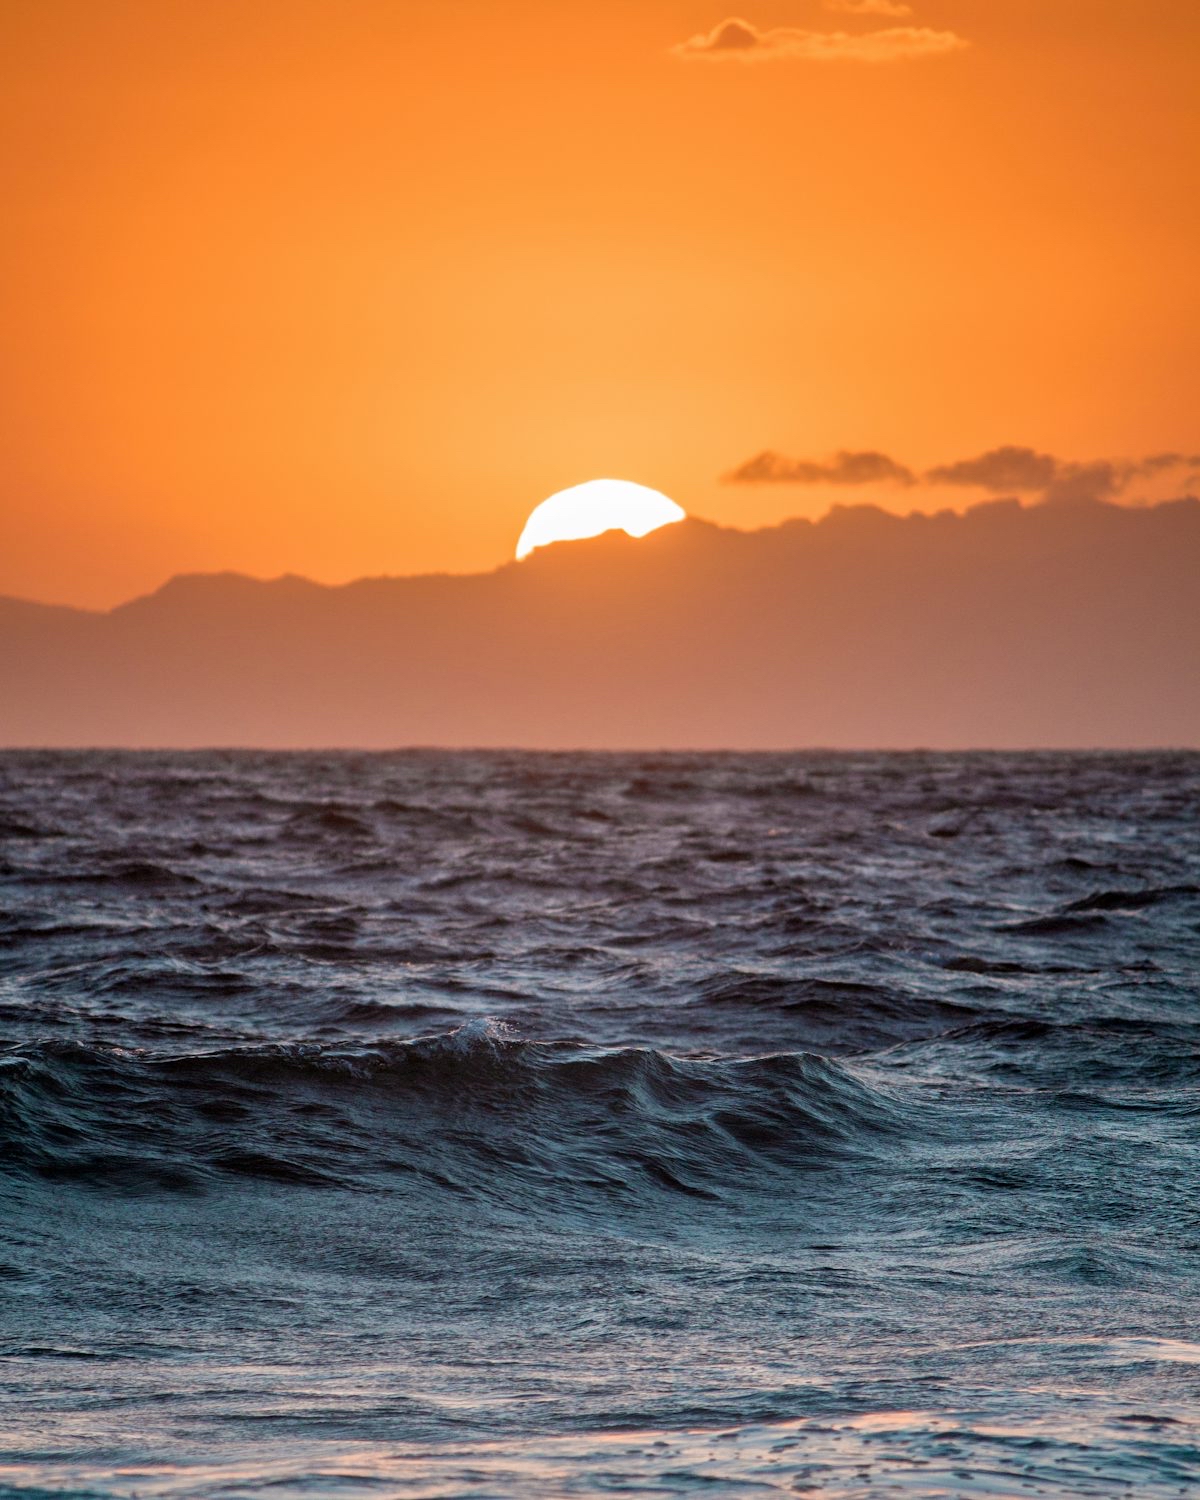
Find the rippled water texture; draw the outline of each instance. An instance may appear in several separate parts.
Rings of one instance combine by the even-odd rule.
[[[122,1496],[723,1494],[1177,1496],[1200,1488],[1200,820],[1198,755],[549,755],[411,753],[388,755],[6,753],[0,770],[0,1493]]]

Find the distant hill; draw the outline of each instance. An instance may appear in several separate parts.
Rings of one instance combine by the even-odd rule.
[[[827,518],[744,534],[690,519],[635,542],[621,534],[551,547],[486,575],[367,579],[334,588],[291,577],[265,582],[231,574],[185,576],[105,614],[0,599],[0,744],[17,745],[380,747],[411,745],[567,747],[1015,747],[1200,745],[1200,501],[1191,498],[1147,508],[988,503],[961,515],[897,518],[869,507],[837,508]]]

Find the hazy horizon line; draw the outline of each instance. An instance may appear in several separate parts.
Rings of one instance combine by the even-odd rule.
[[[319,744],[285,747],[247,743],[199,743],[187,746],[110,744],[64,745],[34,743],[0,745],[0,758],[30,755],[77,756],[101,755],[138,756],[190,756],[243,755],[292,757],[315,756],[359,756],[374,757],[434,755],[449,756],[625,757],[643,759],[659,756],[682,758],[758,757],[881,756],[900,758],[967,756],[980,757],[1070,756],[1075,757],[1200,756],[1200,745],[1172,744],[1145,746],[1068,745],[1062,746],[1034,744],[1007,748],[993,745],[927,746],[814,745],[709,747],[665,744],[650,748],[618,745],[595,747],[576,745],[553,747],[520,744],[492,745],[457,745],[414,742],[387,747],[346,744]]]

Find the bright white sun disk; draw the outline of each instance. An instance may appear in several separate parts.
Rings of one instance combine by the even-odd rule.
[[[659,527],[686,519],[685,510],[660,492],[633,482],[611,479],[596,479],[565,489],[551,496],[536,507],[529,516],[517,544],[516,557],[521,560],[536,548],[555,542],[591,538],[612,530],[624,530],[630,537],[641,538]]]

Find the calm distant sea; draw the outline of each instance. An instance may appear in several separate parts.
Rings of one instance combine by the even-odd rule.
[[[152,1497],[710,1495],[1180,1496],[1200,1487],[1200,755],[957,755],[145,754],[24,752],[0,755],[0,1494]]]

